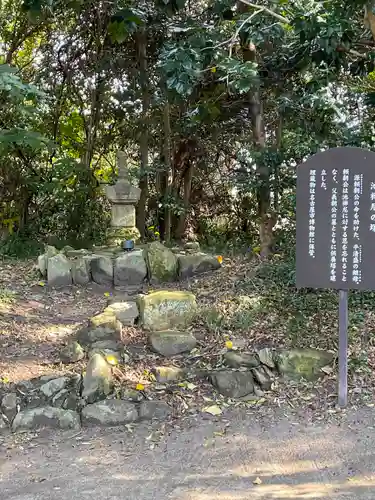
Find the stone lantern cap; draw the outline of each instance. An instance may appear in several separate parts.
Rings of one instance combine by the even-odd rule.
[[[141,190],[137,187],[133,186],[129,178],[128,171],[126,163],[126,156],[124,152],[120,151],[117,154],[118,174],[118,178],[117,182],[113,185],[106,185],[105,190],[106,196],[109,201],[114,204],[136,204],[140,198]]]

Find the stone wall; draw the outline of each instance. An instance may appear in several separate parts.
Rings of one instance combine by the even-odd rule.
[[[200,252],[198,244],[188,244],[186,248],[170,249],[157,241],[127,253],[119,247],[113,248],[98,248],[93,252],[66,247],[60,252],[53,247],[47,247],[45,253],[38,258],[38,268],[43,278],[47,279],[49,286],[58,288],[73,285],[85,285],[92,281],[100,285],[112,287],[122,287],[140,285],[146,280],[154,283],[171,282],[218,269],[221,265],[216,257]]]
[[[193,293],[179,291],[159,291],[137,297],[135,301],[114,302],[110,300],[104,311],[90,319],[61,351],[61,361],[67,365],[67,374],[44,376],[14,384],[0,384],[0,431],[19,431],[50,427],[65,429],[78,429],[82,426],[94,425],[117,426],[148,419],[164,420],[171,414],[173,403],[157,399],[157,384],[180,384],[183,380],[202,379],[211,383],[218,393],[225,397],[242,401],[250,401],[261,397],[270,390],[276,377],[282,376],[298,380],[301,376],[311,381],[321,375],[321,370],[333,361],[333,354],[313,349],[274,350],[266,348],[253,352],[242,352],[231,348],[222,353],[222,360],[216,369],[194,370],[183,368],[182,361],[185,353],[190,354],[197,344],[195,337],[188,328],[198,308]],[[132,353],[122,344],[122,328],[136,323],[147,332],[149,348],[140,356],[143,360],[150,354],[151,363],[158,363],[152,369],[154,379],[146,394],[143,389],[135,387],[122,376],[122,368],[126,369],[132,362]],[[173,361],[177,356],[181,366],[165,366],[165,360]],[[169,393],[174,394],[173,388]]]

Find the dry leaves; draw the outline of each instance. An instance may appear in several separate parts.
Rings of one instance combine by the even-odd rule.
[[[206,407],[201,410],[205,413],[208,413],[214,416],[217,416],[222,414],[222,411],[220,407],[216,405],[212,405],[207,407]]]

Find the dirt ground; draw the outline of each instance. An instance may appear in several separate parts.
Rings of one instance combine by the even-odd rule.
[[[0,500],[65,500],[68,496],[74,500],[94,499],[185,500],[236,500],[375,499],[375,441],[373,393],[372,386],[364,379],[350,381],[350,408],[345,412],[335,411],[336,383],[334,372],[315,385],[300,385],[296,388],[277,387],[263,405],[252,407],[222,405],[223,414],[217,418],[201,412],[206,396],[217,397],[197,387],[192,395],[184,389],[172,395],[174,404],[179,401],[178,412],[184,414],[165,424],[151,424],[110,430],[99,429],[83,430],[79,433],[41,432],[7,437],[0,440]],[[1,262],[0,267],[0,379],[13,382],[45,374],[65,372],[66,368],[59,361],[59,349],[89,317],[101,311],[106,304],[110,291],[94,286],[55,291],[49,290],[39,278],[32,262],[14,263]],[[231,268],[225,267],[214,275],[179,285],[196,293],[200,304],[222,295],[233,293],[235,280],[246,272],[248,265],[236,262],[236,275]],[[216,359],[226,337],[211,332],[208,344],[215,349],[203,352],[210,362]],[[145,350],[144,341],[136,328],[124,331],[124,344],[138,343]],[[248,345],[256,344],[259,328],[251,330],[246,325]],[[262,332],[261,342],[267,342],[267,336]],[[80,364],[69,368],[82,371]],[[236,332],[230,332],[232,339],[236,340]]]
[[[219,418],[202,419],[175,429],[152,448],[148,439],[149,428],[139,426],[131,435],[127,429],[82,431],[78,434],[48,434],[20,444],[8,442],[7,449],[0,449],[0,500],[64,500],[68,497],[74,500],[96,499],[183,500],[303,500],[310,499],[355,500],[373,500],[375,496],[375,445],[374,414],[372,409],[362,409],[344,414],[329,421],[307,421],[302,414],[284,414],[284,410],[274,413],[272,418],[237,410],[231,411]]]

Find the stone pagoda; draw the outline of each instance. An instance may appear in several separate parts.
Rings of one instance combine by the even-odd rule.
[[[136,214],[135,207],[139,199],[141,191],[138,187],[133,186],[129,178],[126,162],[126,154],[122,151],[118,151],[117,155],[118,177],[117,182],[113,185],[107,185],[105,189],[106,196],[111,204],[111,226],[108,231],[107,244],[110,246],[116,246],[121,245],[124,240],[132,240],[136,242],[140,238],[140,234],[136,226]]]

